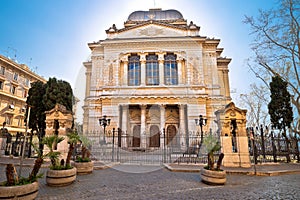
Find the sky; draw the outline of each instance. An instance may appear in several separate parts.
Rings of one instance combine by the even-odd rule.
[[[252,54],[250,45],[253,40],[250,34],[250,27],[243,23],[245,15],[257,17],[260,9],[265,10],[270,9],[276,5],[276,0],[0,0],[0,54],[15,60],[19,63],[27,64],[31,70],[47,79],[53,77],[67,81],[71,84],[75,95],[80,101],[77,114],[78,122],[82,122],[82,109],[85,85],[85,69],[82,63],[89,59],[90,52],[87,43],[106,39],[105,30],[115,24],[119,29],[124,27],[124,23],[132,12],[139,10],[147,10],[151,8],[174,9],[178,10],[188,22],[193,21],[200,29],[200,36],[214,37],[221,40],[219,47],[224,49],[222,56],[232,59],[229,68],[229,77],[233,100],[237,100],[239,94],[247,93],[250,84],[259,81],[249,70],[245,62]]]

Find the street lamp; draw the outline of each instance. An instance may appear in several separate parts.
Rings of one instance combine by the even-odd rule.
[[[203,116],[201,115],[199,115],[199,119],[195,119],[195,122],[197,126],[200,126],[201,136],[201,140],[199,144],[199,150],[198,154],[200,154],[200,150],[203,142],[203,126],[206,126],[207,124],[207,119],[203,118]]]
[[[99,119],[99,123],[101,127],[102,126],[104,130],[103,139],[103,143],[105,144],[106,143],[105,138],[105,130],[106,126],[109,126],[110,124],[110,120],[112,119],[107,119],[107,117],[105,114],[103,117]],[[101,140],[99,137],[100,141],[101,141]]]

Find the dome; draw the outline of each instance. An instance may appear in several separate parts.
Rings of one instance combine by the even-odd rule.
[[[174,20],[183,19],[183,17],[181,13],[179,11],[171,9],[170,10],[152,9],[148,10],[150,11],[136,11],[130,14],[128,18],[128,21],[139,21],[158,20]]]

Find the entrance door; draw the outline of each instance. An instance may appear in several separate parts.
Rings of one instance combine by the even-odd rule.
[[[168,125],[167,132],[167,145],[172,146],[176,146],[177,144],[176,131],[177,133],[176,127],[174,125],[170,125],[169,127]]]
[[[150,128],[150,138],[149,147],[159,147],[160,145],[160,134],[159,129],[157,125],[152,125]]]
[[[135,147],[140,147],[140,137],[141,127],[140,125],[136,125],[135,127],[134,125],[133,132],[133,142],[132,146]]]

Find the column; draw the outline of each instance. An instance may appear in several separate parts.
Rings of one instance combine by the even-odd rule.
[[[90,94],[91,81],[92,69],[92,63],[90,62],[86,62],[87,63],[84,63],[85,68],[86,66],[86,74],[85,72],[86,78],[86,84],[85,97],[88,97]]]
[[[123,78],[123,84],[124,86],[128,85],[128,60],[124,60],[123,63],[123,77],[120,78]]]
[[[142,54],[140,55],[141,69],[141,85],[144,86],[145,86],[146,80],[146,54]]]
[[[162,53],[158,54],[159,72],[159,85],[164,85],[164,53]]]
[[[230,98],[230,94],[229,81],[228,74],[229,70],[227,69],[225,70],[223,70],[224,80],[224,85],[225,93],[225,97]]]
[[[83,63],[86,68],[86,74],[85,72],[86,78],[86,82],[85,97],[83,109],[84,110],[83,125],[83,130],[90,130],[89,123],[90,125],[90,112],[89,110],[90,102],[89,102],[86,100],[88,96],[90,96],[91,79],[92,71],[92,62],[86,62],[84,63]]]
[[[127,142],[127,136],[126,138],[128,131],[128,125],[127,127],[128,121],[128,111],[129,105],[122,105],[122,139],[121,143],[122,142],[121,146],[124,147],[128,147]]]
[[[141,148],[145,148],[147,147],[146,134],[146,109],[147,105],[140,105],[141,111]]]
[[[165,109],[166,105],[162,104],[161,106],[160,104],[160,128],[161,132],[160,139],[160,147],[163,148],[164,146],[164,141],[165,143],[164,139],[165,139],[164,137],[163,130],[165,127]]]
[[[183,148],[184,149],[186,145],[186,137],[185,139],[187,132],[186,134],[185,121],[185,105],[183,104],[179,104],[179,128],[180,138],[180,142],[181,148]]]

